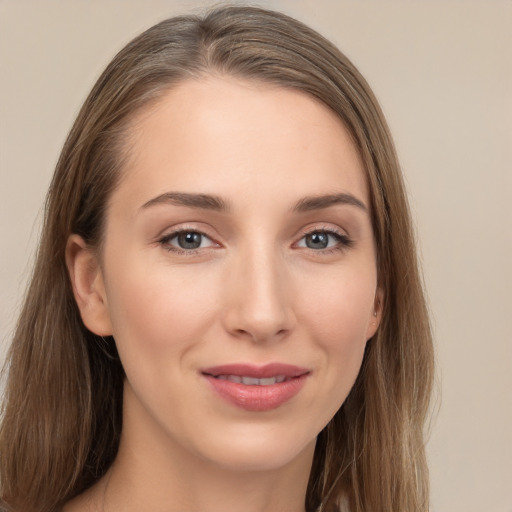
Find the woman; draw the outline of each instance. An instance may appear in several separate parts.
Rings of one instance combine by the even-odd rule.
[[[428,485],[423,436],[432,378],[432,345],[405,193],[391,138],[375,98],[357,70],[335,47],[311,29],[281,14],[250,7],[224,7],[200,17],[171,18],[151,28],[122,49],[97,82],[81,110],[61,154],[47,200],[45,222],[35,269],[12,345],[0,442],[1,496],[6,510],[27,511],[201,510],[290,511],[427,511]]]

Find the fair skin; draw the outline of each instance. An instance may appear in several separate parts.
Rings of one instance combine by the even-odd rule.
[[[109,472],[94,487],[65,507],[64,511],[241,512],[302,512],[316,437],[344,402],[358,374],[367,340],[376,332],[380,318],[380,292],[377,286],[376,259],[367,188],[361,159],[340,119],[327,108],[301,92],[225,77],[208,77],[178,85],[131,123],[130,160],[108,204],[104,241],[100,256],[74,234],[68,242],[67,260],[76,299],[86,326],[98,335],[113,335],[126,373],[122,437],[118,456]],[[254,397],[255,387],[243,382],[228,383],[228,398],[218,391],[219,377],[204,370],[223,365],[250,365],[257,372],[272,362],[300,369],[301,376],[286,377],[287,381],[301,384],[288,395],[286,383],[258,381],[264,395]]]

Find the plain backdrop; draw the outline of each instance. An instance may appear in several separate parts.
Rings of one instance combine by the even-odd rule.
[[[438,367],[436,408],[428,450],[431,468],[433,512],[512,512],[512,338],[511,334],[512,192],[512,2],[503,0],[459,1],[282,0],[258,2],[296,16],[333,40],[358,66],[376,92],[390,123],[404,170],[417,229],[435,331]],[[42,202],[63,141],[89,89],[113,54],[141,30],[172,14],[201,10],[212,2],[161,0],[0,0],[0,339],[3,353],[8,345],[37,242]]]

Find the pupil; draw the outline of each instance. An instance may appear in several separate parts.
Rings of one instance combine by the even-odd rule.
[[[314,233],[307,236],[306,239],[306,244],[308,248],[317,249],[325,249],[328,245],[328,235],[325,233]]]
[[[196,249],[200,247],[201,243],[201,239],[202,235],[200,233],[190,232],[185,232],[187,233],[182,233],[178,235],[178,242],[180,246],[184,249]]]

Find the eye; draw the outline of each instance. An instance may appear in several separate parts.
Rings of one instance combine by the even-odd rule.
[[[346,235],[330,230],[315,230],[304,235],[297,244],[297,247],[303,247],[314,250],[342,249],[350,246],[352,242]]]
[[[181,230],[165,236],[159,241],[166,249],[179,252],[188,251],[192,251],[203,248],[212,247],[216,245],[207,235],[198,231],[190,230]]]

